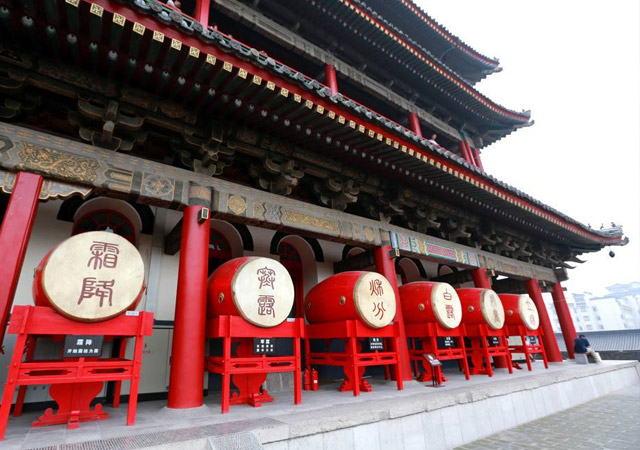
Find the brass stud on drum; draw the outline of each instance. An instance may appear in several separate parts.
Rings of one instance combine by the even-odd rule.
[[[224,293],[222,292],[220,292],[218,298],[219,303],[222,303],[224,300]]]
[[[309,310],[311,309],[311,302],[308,302],[306,305],[306,309]]]
[[[508,310],[507,313],[508,316],[513,316],[513,310]]]
[[[474,311],[474,307],[472,306],[470,306],[467,308],[468,312],[472,312]]]
[[[341,306],[344,306],[346,303],[346,298],[345,296],[341,296],[339,302]]]
[[[425,309],[425,305],[423,303],[419,303],[421,304],[418,304],[418,308],[420,311],[424,311]]]

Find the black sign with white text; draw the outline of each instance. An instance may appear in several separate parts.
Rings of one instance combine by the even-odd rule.
[[[452,337],[438,337],[437,340],[438,348],[452,348],[456,347],[456,342],[454,338]]]
[[[500,346],[500,342],[499,337],[495,336],[491,337],[487,337],[487,342],[489,347],[493,347]]]
[[[384,345],[383,338],[377,337],[370,337],[372,338],[368,338],[368,343],[369,351],[380,351],[384,350]]]
[[[100,357],[102,352],[103,336],[87,335],[67,335],[65,338],[65,343],[63,353],[63,357]]]
[[[254,338],[253,343],[253,353],[256,354],[273,355],[276,351],[276,339],[272,338]]]

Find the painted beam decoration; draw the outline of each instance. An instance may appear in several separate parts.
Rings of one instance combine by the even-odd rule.
[[[448,261],[470,268],[484,267],[498,273],[521,279],[535,278],[552,282],[557,279],[552,269],[534,265],[462,245],[436,238],[432,236],[424,235],[405,230],[399,231],[399,227],[388,227],[389,239],[388,243],[393,247],[399,249],[402,253],[418,257],[424,257],[444,263]]]
[[[186,172],[178,177],[172,167],[110,151],[93,146],[3,123],[0,123],[0,165],[5,169],[12,172],[25,171],[41,174],[48,179],[71,185],[65,189],[60,188],[55,191],[65,191],[70,196],[75,190],[82,195],[88,195],[87,187],[93,188],[95,193],[108,193],[135,201],[139,200],[150,205],[176,209],[182,209],[189,204],[189,184]],[[0,177],[7,187],[13,185],[13,178],[7,175]],[[11,188],[2,188],[6,192]]]
[[[263,93],[288,111],[296,108],[296,116],[311,112],[334,131],[315,135],[334,140],[341,128],[372,151],[380,151],[399,161],[395,170],[418,179],[422,183],[444,189],[429,173],[436,171],[449,184],[463,186],[467,193],[455,191],[464,198],[481,199],[479,206],[490,209],[511,220],[526,217],[530,222],[543,221],[545,226],[532,225],[539,231],[554,230],[576,236],[591,243],[616,245],[622,243],[622,233],[618,232],[611,236],[591,229],[492,177],[455,155],[431,144],[425,139],[374,111],[340,94],[327,99],[328,88],[316,80],[269,57],[265,54],[211,28],[204,29],[200,23],[158,3],[147,0],[136,1],[136,12],[123,5],[105,0],[67,2],[66,19],[75,25],[72,31],[80,33],[77,23],[82,5],[88,6],[97,29],[108,24],[115,29],[131,26],[134,42],[129,51],[113,53],[116,57],[138,62],[142,39],[151,38],[151,59],[161,58],[165,66],[169,67],[182,60],[179,70],[172,71],[168,77],[158,79],[158,92],[167,92],[172,82],[186,83],[186,79],[177,73],[194,73],[194,84],[203,90],[207,87],[195,81],[211,76],[212,83],[201,101],[210,106],[217,104],[216,93],[222,84],[228,92],[250,81],[252,87],[266,86]],[[92,126],[80,126],[81,137],[85,140],[112,148],[128,149],[145,135],[137,133],[129,139],[119,140]],[[42,67],[37,70],[43,77],[56,76]],[[136,129],[140,118],[134,118],[126,127]],[[91,91],[104,87],[104,82],[85,87]],[[218,175],[219,166],[207,163],[208,168]],[[301,130],[313,134],[317,124]],[[151,179],[150,184],[160,187],[162,180]],[[94,116],[104,117],[103,113],[89,108]],[[113,72],[118,63],[117,59],[109,63]],[[167,44],[167,51],[160,52],[162,45]],[[86,108],[80,107],[80,112],[87,113]],[[247,95],[252,89],[242,89]],[[242,94],[236,104],[242,104]],[[135,72],[136,65],[128,70]],[[9,51],[11,58],[17,56]]]
[[[468,267],[485,267],[498,273],[522,279],[533,278],[553,283],[557,281],[553,270],[504,257],[376,221],[269,193],[205,175],[126,155],[0,122],[0,166],[7,171],[14,172],[24,170],[44,175],[47,179],[76,186],[81,190],[91,189],[95,192],[116,195],[151,205],[180,210],[192,203],[210,207],[217,217],[274,229],[291,229],[309,235],[356,245],[375,246],[388,244],[405,254],[444,262],[455,262]]]

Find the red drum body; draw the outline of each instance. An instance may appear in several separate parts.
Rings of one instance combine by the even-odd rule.
[[[277,326],[288,317],[294,302],[294,286],[291,278],[285,267],[278,261],[273,259],[260,257],[241,257],[225,262],[212,273],[208,281],[208,293],[207,317],[212,318],[223,315],[232,316],[240,316],[253,325],[266,328]]]
[[[305,315],[309,323],[324,323],[358,319],[367,326],[375,329],[384,327],[394,320],[396,309],[396,300],[393,288],[384,276],[375,272],[354,271],[352,272],[344,272],[331,276],[317,285],[308,292],[305,301]]]
[[[126,239],[114,233],[99,231],[94,231],[72,236],[55,247],[45,256],[36,269],[32,286],[34,302],[37,306],[46,306],[51,307],[64,316],[72,320],[87,322],[96,322],[110,319],[135,308],[143,296],[145,288],[144,275],[144,264],[138,250]]]
[[[35,306],[43,306],[50,307],[52,306],[47,297],[42,286],[42,275],[44,268],[47,264],[51,253],[58,247],[56,246],[46,254],[39,264],[35,270],[34,275],[34,279],[32,285],[32,290],[34,302]]]
[[[500,294],[499,296],[506,312],[506,324],[513,326],[525,326],[529,331],[534,331],[538,329],[540,324],[539,315],[535,304],[529,295],[523,294]]]
[[[498,330],[503,328],[505,321],[505,312],[503,306],[497,293],[490,289],[472,288],[465,288],[457,290],[462,306],[462,321],[466,324],[488,325],[490,329]]]
[[[404,321],[408,324],[413,323],[423,324],[424,323],[436,323],[445,329],[453,329],[459,326],[462,319],[462,308],[460,300],[456,291],[452,286],[446,283],[442,283],[419,281],[406,284],[399,287],[399,289]]]

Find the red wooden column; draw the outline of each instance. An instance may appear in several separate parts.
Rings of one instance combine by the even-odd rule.
[[[529,295],[536,305],[539,315],[543,333],[542,340],[549,362],[563,362],[562,358],[548,314],[537,279],[532,278],[526,281],[525,284]]]
[[[480,155],[480,151],[476,148],[472,148],[470,147],[472,153],[474,157],[475,163],[476,161],[476,166],[480,168],[480,169],[484,171],[484,168],[481,159]]]
[[[487,268],[482,267],[472,271],[472,275],[475,287],[485,289],[492,289],[491,281],[487,273]],[[502,356],[493,356],[494,363],[496,368],[508,368],[508,362],[506,357]]]
[[[474,165],[477,167],[478,165],[473,150],[470,145],[468,141],[465,141],[465,144],[472,163]]]
[[[478,288],[488,289],[492,289],[491,281],[487,274],[487,268],[482,267],[472,271],[472,275],[475,287]]]
[[[466,141],[463,140],[459,142],[459,148],[461,152],[464,159],[470,164],[475,165],[474,162],[471,157],[470,153],[466,144]]]
[[[328,64],[325,67],[326,82],[331,92],[332,97],[338,93],[338,87],[337,78],[336,74],[335,69],[332,65]]]
[[[415,134],[421,137],[423,137],[420,124],[419,119],[416,113],[414,112],[410,112],[409,114],[409,118],[410,128]]]
[[[203,384],[205,349],[205,335],[209,232],[210,230],[209,210],[201,206],[189,206],[184,211],[183,218],[177,290],[168,399],[168,407],[178,409],[198,407],[203,404]]]
[[[375,248],[375,252],[376,270],[386,278],[393,287],[397,303],[394,321],[398,321],[400,336],[398,344],[399,361],[403,376],[403,380],[412,380],[413,378],[411,370],[409,354],[406,336],[404,321],[402,315],[402,309],[400,303],[400,297],[396,272],[394,262],[390,255],[391,246],[386,245]]]
[[[559,320],[569,359],[574,359],[574,351],[573,347],[574,339],[577,338],[577,334],[574,325],[563,291],[561,284],[559,282],[552,285],[552,297],[554,302],[554,306]]]
[[[210,4],[211,0],[196,0],[195,10],[194,17],[197,21],[201,23],[205,29],[209,26],[209,16]]]
[[[37,210],[39,197],[43,181],[42,176],[26,172],[21,172],[17,175],[0,230],[0,281],[0,332],[0,351],[1,351],[8,319],[27,247],[33,226]]]

